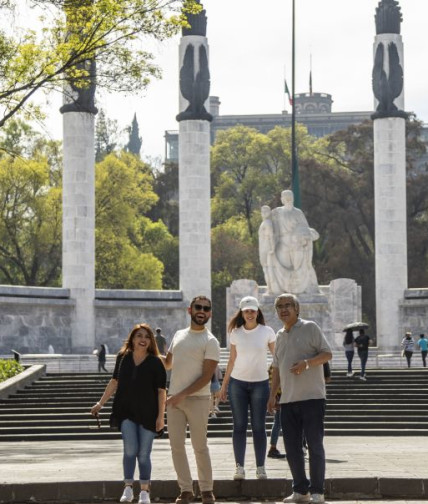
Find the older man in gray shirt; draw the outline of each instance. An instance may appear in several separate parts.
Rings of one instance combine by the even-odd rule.
[[[280,399],[281,411],[281,421],[288,461],[293,478],[293,494],[285,499],[285,503],[305,503],[309,502],[324,503],[325,455],[323,443],[325,404],[326,395],[323,368],[323,364],[332,358],[331,350],[324,335],[316,323],[299,318],[299,301],[295,295],[287,293],[277,297],[275,303],[276,313],[285,326],[277,334],[273,365],[272,384],[268,407],[269,411],[274,412],[276,392],[281,385],[282,394]],[[306,438],[309,452],[309,465],[310,479],[306,477],[303,447],[303,434]]]

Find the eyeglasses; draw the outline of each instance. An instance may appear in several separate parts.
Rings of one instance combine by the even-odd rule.
[[[276,307],[277,310],[293,308],[295,307],[294,303],[286,303],[284,304],[278,304]]]
[[[212,306],[207,306],[198,304],[194,304],[193,307],[195,311],[199,311],[210,312],[212,308],[210,307]]]

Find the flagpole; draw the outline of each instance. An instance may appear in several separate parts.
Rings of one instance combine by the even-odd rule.
[[[295,123],[295,0],[292,0],[292,107],[291,130],[292,168],[292,189],[294,197],[294,207],[301,208],[300,195],[300,191],[299,174],[297,153]]]

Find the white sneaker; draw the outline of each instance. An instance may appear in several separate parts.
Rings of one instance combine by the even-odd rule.
[[[239,464],[237,464],[235,470],[235,472],[233,478],[235,480],[241,480],[245,479],[245,469]]]
[[[311,501],[309,502],[316,503],[325,503],[324,494],[320,494],[314,493],[311,497]]]
[[[133,493],[133,489],[132,486],[126,485],[128,486],[125,486],[123,494],[121,498],[120,497],[120,502],[132,502],[134,497]]]
[[[138,504],[151,504],[149,492],[144,490],[141,490],[139,497]]]
[[[367,381],[367,378],[364,376],[360,376],[359,379],[363,381]]]
[[[284,503],[307,503],[311,502],[311,497],[309,493],[309,492],[305,494],[301,494],[297,492],[293,492],[293,494],[283,500]]]
[[[259,479],[267,479],[267,476],[264,465],[256,468],[256,478]]]
[[[345,375],[348,377],[352,377],[353,376],[353,372],[349,372]]]

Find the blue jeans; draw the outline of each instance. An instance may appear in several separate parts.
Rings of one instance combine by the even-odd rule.
[[[281,428],[280,411],[279,409],[275,411],[274,416],[274,421],[272,427],[270,439],[270,443],[272,446],[276,446],[277,444]]]
[[[253,438],[256,462],[257,467],[264,466],[266,454],[267,440],[265,424],[267,408],[267,404],[269,396],[269,384],[268,379],[257,382],[251,382],[243,381],[231,378],[228,387],[228,392],[231,406],[233,421],[233,446],[236,463],[244,466],[246,446],[246,434],[248,423],[248,408],[250,411],[250,416]]]
[[[352,363],[354,355],[354,351],[352,350],[350,351],[345,351],[345,353],[348,363],[348,373],[352,373]]]
[[[325,399],[314,399],[289,403],[281,404],[281,421],[285,446],[287,454],[287,459],[293,479],[293,491],[303,494],[309,492],[324,494],[325,468],[325,454],[323,445],[324,429]],[[305,435],[309,453],[309,466],[310,480],[306,477],[303,447],[303,435]]]
[[[123,459],[123,466],[125,483],[132,483],[134,478],[134,473],[137,459],[138,461],[140,483],[145,484],[150,483],[151,473],[151,461],[150,457],[154,438],[156,433],[146,429],[141,425],[127,419],[121,422],[121,430],[124,450]]]
[[[365,375],[365,371],[366,365],[368,358],[368,350],[358,350],[358,354],[361,362],[361,371],[360,376],[364,376]]]

